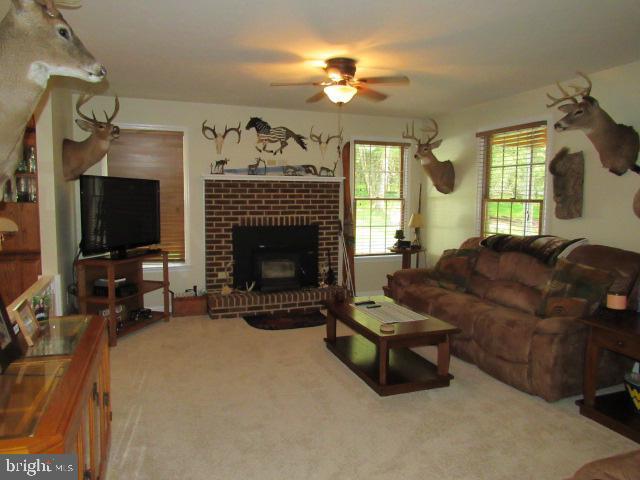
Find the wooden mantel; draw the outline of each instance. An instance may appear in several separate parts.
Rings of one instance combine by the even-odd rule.
[[[275,181],[294,182],[334,182],[339,183],[343,182],[344,177],[329,177],[309,175],[300,176],[270,175],[254,175],[232,174],[215,174],[211,175],[203,175],[202,180],[225,181],[237,181],[241,180],[250,181],[267,181],[271,182]]]

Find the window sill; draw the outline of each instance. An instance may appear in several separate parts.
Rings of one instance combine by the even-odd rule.
[[[398,254],[391,253],[389,254],[370,255],[356,256],[354,258],[355,263],[367,263],[386,262],[400,260],[402,256]]]
[[[174,272],[187,271],[191,269],[191,265],[184,262],[170,262],[168,266],[169,270]],[[146,272],[162,272],[163,268],[162,263],[156,262],[148,262],[143,264],[143,270]]]

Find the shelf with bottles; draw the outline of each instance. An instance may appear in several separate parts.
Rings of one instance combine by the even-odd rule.
[[[32,126],[28,126],[25,132],[23,156],[22,160],[19,162],[15,172],[15,182],[12,184],[6,183],[3,198],[5,202],[37,203],[38,195],[37,168],[37,155],[35,134],[35,130]]]

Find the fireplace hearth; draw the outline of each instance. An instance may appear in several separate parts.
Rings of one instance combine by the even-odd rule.
[[[318,225],[298,225],[294,226],[233,226],[232,234],[234,266],[233,275],[235,288],[244,289],[253,284],[256,291],[271,292],[318,286]]]

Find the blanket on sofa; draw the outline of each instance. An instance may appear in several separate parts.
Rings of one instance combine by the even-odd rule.
[[[498,234],[487,237],[479,243],[485,247],[497,252],[521,252],[532,256],[549,265],[553,266],[556,262],[558,258],[563,252],[567,251],[568,247],[573,247],[586,242],[586,238],[581,238],[570,240],[555,236],[548,235],[522,236],[503,234]]]

